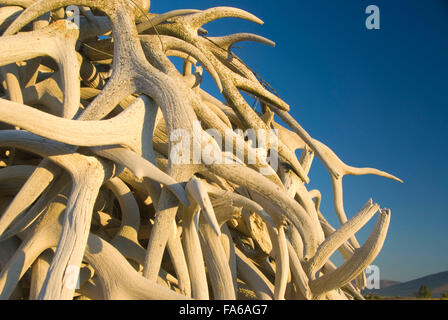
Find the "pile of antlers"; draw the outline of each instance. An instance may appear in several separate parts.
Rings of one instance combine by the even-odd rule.
[[[177,10],[161,14],[149,13],[150,0],[0,0],[0,73],[2,84],[0,91],[0,299],[362,299],[361,291],[366,285],[365,270],[381,250],[389,225],[390,211],[370,201],[348,220],[344,211],[342,180],[345,175],[373,174],[401,181],[390,174],[371,168],[356,168],[346,165],[325,145],[311,137],[288,113],[289,107],[259,77],[231,52],[231,45],[241,41],[255,41],[272,45],[271,41],[256,35],[244,33],[209,38],[203,24],[225,17],[241,18],[261,24],[261,20],[249,13],[235,8],[219,7],[203,10]],[[321,193],[317,190],[307,190],[308,174],[315,155],[326,166],[331,177],[335,210],[341,225],[337,230],[329,224],[320,211]],[[211,76],[225,99],[225,104],[200,88],[204,68]],[[377,222],[367,241],[361,247],[354,235],[377,213]],[[250,130],[268,133],[267,143],[262,148],[240,132]],[[338,250],[346,262],[337,268],[329,259]],[[252,108],[246,100],[250,95],[260,102],[260,112]],[[80,9],[79,23],[74,23],[68,7]],[[180,57],[184,63],[180,72],[169,57]],[[234,141],[231,149],[223,147],[223,136]],[[275,115],[288,125],[289,130],[275,121]],[[277,167],[269,159],[279,158]],[[199,162],[194,151],[200,150]]]

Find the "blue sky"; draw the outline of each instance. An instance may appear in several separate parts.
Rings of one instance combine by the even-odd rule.
[[[250,32],[260,34],[276,42],[276,48],[250,43],[241,43],[233,51],[267,81],[291,107],[291,113],[312,136],[331,147],[344,162],[356,166],[369,166],[390,172],[404,180],[404,184],[374,176],[344,177],[344,198],[346,211],[349,216],[354,215],[370,197],[383,206],[392,209],[391,224],[384,248],[374,263],[381,268],[381,278],[404,281],[433,273],[448,270],[448,212],[446,202],[448,195],[447,145],[448,113],[448,0],[411,1],[389,0],[385,1],[337,0],[299,0],[295,1],[233,0],[214,1],[210,0],[172,1],[153,0],[150,11],[158,13],[181,8],[204,9],[215,6],[232,6],[247,10],[265,21],[263,26],[235,19],[223,19],[204,26],[211,35],[223,35],[238,32]],[[334,225],[338,225],[332,205],[331,185],[328,173],[319,162],[315,161],[310,173],[311,187],[320,189],[323,195],[322,212]],[[367,30],[365,8],[372,4],[381,8],[381,30]],[[359,232],[359,241],[365,241],[373,225],[374,220]],[[207,78],[203,86],[218,97],[217,89]]]

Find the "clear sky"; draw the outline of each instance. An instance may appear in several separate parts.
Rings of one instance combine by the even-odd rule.
[[[383,206],[392,209],[391,224],[384,248],[374,263],[380,267],[382,279],[405,281],[429,274],[448,270],[448,172],[447,168],[448,90],[448,0],[369,0],[278,0],[274,1],[256,0],[189,0],[152,0],[151,12],[159,13],[181,8],[204,9],[215,6],[232,6],[247,10],[265,21],[263,26],[235,19],[223,19],[205,26],[211,35],[223,35],[238,32],[250,32],[260,34],[276,42],[276,48],[250,43],[241,43],[233,51],[277,90],[279,94],[291,107],[291,113],[312,136],[331,147],[344,162],[356,166],[371,166],[391,173],[405,180],[404,184],[374,176],[344,177],[344,198],[347,215],[353,216],[370,197]],[[333,208],[329,174],[316,159],[310,173],[311,187],[320,189],[323,195],[322,212],[333,225],[338,226]],[[368,5],[377,5],[380,10],[380,30],[367,30],[365,26],[366,15],[365,10]],[[359,232],[359,241],[365,241],[373,225],[374,220]],[[217,89],[208,79],[203,86],[217,96]]]

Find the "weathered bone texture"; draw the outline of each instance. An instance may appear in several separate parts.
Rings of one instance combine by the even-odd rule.
[[[365,285],[364,271],[381,250],[389,226],[390,212],[369,200],[359,212],[347,216],[343,206],[342,180],[344,175],[372,174],[400,181],[390,174],[372,168],[354,168],[342,162],[331,149],[311,137],[289,113],[290,106],[230,50],[233,44],[243,41],[254,41],[273,46],[274,42],[257,35],[243,33],[209,38],[203,24],[225,17],[239,18],[262,24],[260,19],[245,11],[229,7],[218,7],[205,10],[184,9],[158,14],[150,12],[150,0],[0,0],[0,299],[362,299],[361,291]],[[306,188],[314,155],[328,168],[333,187],[332,202],[341,226],[330,226],[320,209],[321,191]],[[378,213],[377,222],[366,242],[360,246],[355,234]],[[222,96],[219,100],[200,87],[205,71],[211,76]],[[250,130],[266,133],[265,145],[246,137]],[[337,268],[330,259],[338,250],[346,262]],[[261,108],[255,110],[246,100],[247,94],[256,99]],[[80,15],[73,18],[68,6],[78,6]],[[184,65],[180,69],[170,57],[182,58]],[[225,142],[228,137],[232,142],[229,149]],[[289,128],[277,123],[282,119]]]

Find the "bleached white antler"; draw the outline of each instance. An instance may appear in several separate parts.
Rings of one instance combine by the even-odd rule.
[[[150,13],[150,0],[0,0],[0,78],[0,298],[41,299],[306,299],[363,299],[361,292],[365,285],[364,271],[375,258],[383,245],[390,221],[390,212],[369,201],[357,214],[347,218],[343,203],[343,176],[372,174],[401,181],[388,173],[370,168],[355,168],[342,162],[331,149],[313,138],[289,113],[290,107],[252,70],[231,51],[234,44],[249,40],[275,47],[275,42],[247,32],[209,38],[202,26],[218,19],[232,17],[263,24],[262,20],[243,10],[229,7],[218,7],[205,10],[185,9],[159,14]],[[325,194],[308,188],[310,170],[315,156],[325,165],[331,177],[335,210],[342,225],[334,229],[321,213],[320,203]],[[354,236],[378,212],[378,220],[368,240],[361,247]],[[205,72],[210,75],[224,99],[215,98],[201,87]],[[79,25],[66,21],[65,8],[72,5],[80,7]],[[261,104],[260,114],[247,103],[243,92],[255,97]],[[337,249],[346,261],[337,268],[330,258]],[[184,60],[182,71],[170,59],[173,55]],[[22,286],[30,287],[29,291],[14,291]],[[276,114],[289,128],[277,123]]]

